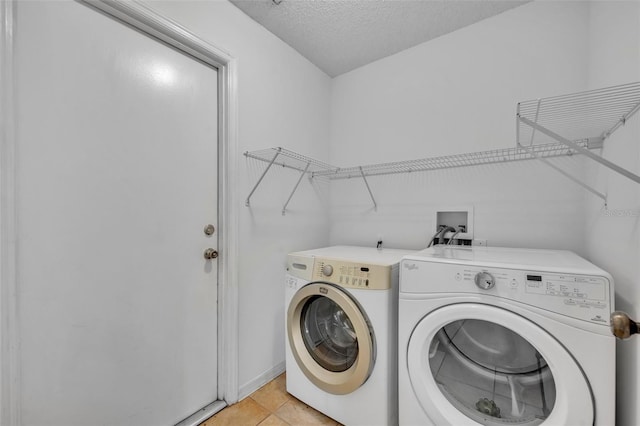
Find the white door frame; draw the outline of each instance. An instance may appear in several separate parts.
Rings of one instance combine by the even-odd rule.
[[[77,0],[218,69],[218,151],[218,211],[218,244],[220,255],[218,259],[218,399],[230,404],[238,401],[238,254],[238,203],[232,189],[236,186],[237,168],[237,75],[235,59],[227,52],[206,42],[178,24],[160,15],[142,3],[129,0]],[[15,83],[14,39],[15,35],[15,5],[13,1],[0,1],[0,384],[0,425],[20,425],[20,337],[18,333],[17,292],[18,288],[16,255],[18,246],[17,233],[18,216],[16,212],[17,176],[16,148]]]

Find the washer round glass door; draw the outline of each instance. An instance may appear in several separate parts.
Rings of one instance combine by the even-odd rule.
[[[363,384],[368,378],[375,362],[375,340],[366,314],[354,300],[343,290],[331,284],[316,282],[302,287],[293,297],[288,308],[287,329],[291,350],[298,365],[308,379],[321,389],[333,394],[346,394],[352,392]]]
[[[438,425],[536,425],[547,422],[551,424],[593,424],[594,414],[591,391],[582,371],[568,352],[549,334],[537,325],[514,313],[498,307],[471,303],[463,303],[443,307],[432,312],[422,319],[413,331],[409,343],[407,359],[410,380],[416,396],[425,413]]]

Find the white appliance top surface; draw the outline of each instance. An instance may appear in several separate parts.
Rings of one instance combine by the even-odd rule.
[[[599,275],[610,276],[606,272],[571,251],[563,250],[551,250],[493,247],[450,247],[442,245],[429,248],[407,256],[406,259],[481,266],[489,266],[515,269],[565,272],[566,273],[577,273],[587,275]]]
[[[508,300],[558,314],[575,326],[584,327],[601,334],[609,335],[609,317],[614,305],[614,281],[608,273],[570,251],[487,247],[458,247],[436,246],[403,258],[400,274],[399,296],[401,300],[429,295],[454,294],[463,297],[483,297],[485,302],[492,300]],[[491,285],[483,288],[482,283]]]
[[[374,247],[348,246],[332,246],[328,247],[291,253],[290,255],[297,256],[303,256],[336,259],[377,265],[392,266],[399,263],[404,256],[416,253],[416,250],[389,249],[385,248],[380,250]]]

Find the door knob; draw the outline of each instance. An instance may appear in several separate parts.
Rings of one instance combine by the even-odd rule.
[[[212,259],[216,259],[218,256],[218,251],[212,248],[207,248],[204,253],[204,258],[208,260]]]
[[[639,334],[639,323],[631,319],[625,312],[620,311],[616,311],[611,314],[610,320],[611,324],[611,330],[614,335],[619,339],[626,339],[630,337],[634,334]]]

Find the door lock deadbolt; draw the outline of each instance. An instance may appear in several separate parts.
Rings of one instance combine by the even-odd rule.
[[[215,229],[214,225],[210,224],[209,224],[205,226],[204,230],[204,234],[208,236],[210,236],[214,234],[215,233]]]

